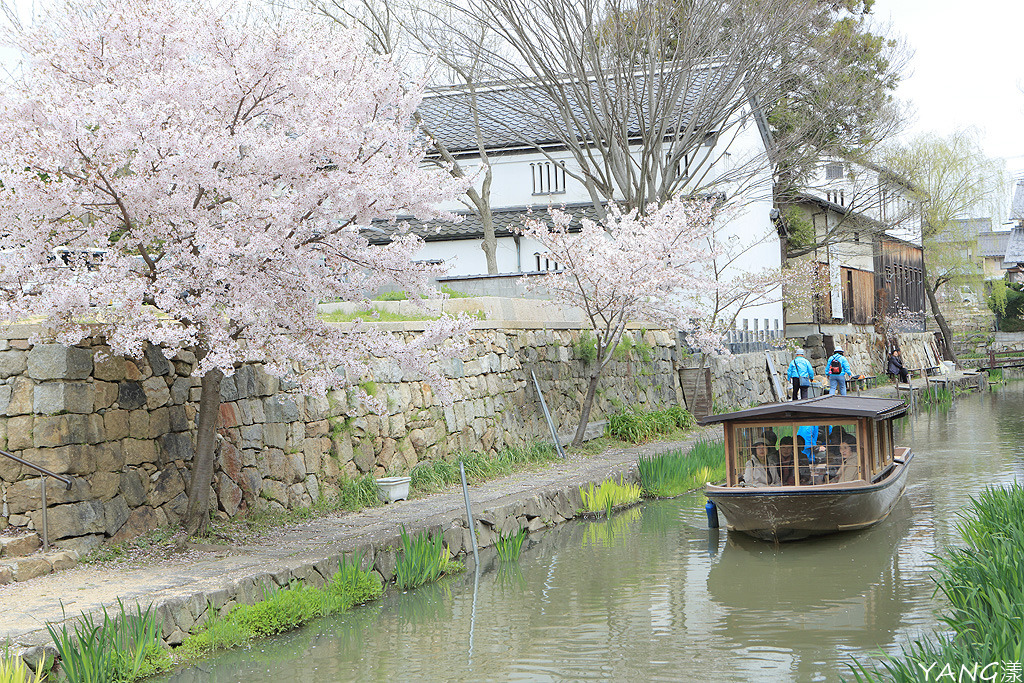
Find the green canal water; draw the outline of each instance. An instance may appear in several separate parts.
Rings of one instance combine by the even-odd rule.
[[[956,540],[954,523],[968,496],[990,484],[1024,480],[1024,389],[1019,382],[995,393],[962,398],[947,412],[920,413],[900,427],[899,444],[911,444],[915,454],[906,494],[890,518],[872,529],[778,546],[708,529],[701,494],[646,504],[605,521],[571,523],[531,536],[516,568],[500,567],[491,553],[482,555],[479,575],[472,572],[406,593],[390,593],[381,600],[290,634],[226,654],[160,680],[168,682],[397,681],[552,681],[575,680],[656,681],[830,681],[849,676],[848,663],[867,660],[880,650],[895,653],[913,637],[939,629],[931,555]]]

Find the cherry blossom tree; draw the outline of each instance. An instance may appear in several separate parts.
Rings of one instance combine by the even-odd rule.
[[[612,204],[602,225],[584,217],[579,233],[570,232],[571,215],[556,209],[550,211],[551,225],[538,218],[527,219],[522,234],[543,244],[547,257],[560,264],[562,270],[526,280],[527,287],[542,290],[560,304],[581,308],[596,339],[596,357],[590,365],[588,383],[578,426],[572,444],[578,447],[582,442],[599,380],[629,322],[646,321],[672,328],[687,327],[693,329],[692,340],[709,349],[718,345],[718,337],[695,322],[703,317],[705,299],[713,292],[714,284],[705,277],[705,267],[713,255],[711,248],[714,224],[714,207],[711,201],[670,201],[660,207],[649,207],[645,216],[634,210],[625,214]]]
[[[783,267],[751,269],[744,262],[754,244],[725,239],[719,225],[723,212],[714,199],[685,200],[676,198],[659,207],[649,206],[643,216],[636,210],[626,213],[611,204],[603,224],[584,218],[579,233],[569,231],[572,216],[555,208],[550,211],[551,225],[538,218],[529,217],[521,234],[541,243],[548,258],[558,263],[562,270],[524,280],[527,288],[543,292],[560,304],[581,309],[596,339],[596,357],[590,365],[588,384],[573,445],[581,445],[600,378],[629,322],[649,322],[687,331],[687,342],[706,354],[727,353],[722,343],[723,333],[732,327],[738,314],[745,309],[779,301],[785,288],[787,299],[808,300],[823,286],[813,264],[798,263]]]
[[[272,21],[198,0],[86,0],[60,4],[33,27],[4,36],[24,55],[23,76],[0,92],[0,208],[5,232],[0,239],[0,318],[12,321],[41,316],[45,336],[70,346],[92,336],[103,336],[112,353],[139,356],[150,342],[170,357],[183,348],[195,349],[202,389],[186,526],[192,534],[206,529],[222,378],[248,359],[261,359],[269,372],[282,376],[299,368],[301,386],[310,393],[359,381],[372,358],[390,358],[446,388],[434,366],[437,345],[457,333],[463,323],[444,318],[410,344],[360,324],[346,330],[324,324],[317,316],[317,302],[330,298],[358,302],[386,281],[412,292],[427,292],[431,268],[411,263],[420,241],[407,234],[382,247],[371,247],[359,232],[372,221],[407,213],[423,219],[439,216],[432,207],[465,188],[448,174],[420,169],[427,141],[411,124],[423,83],[410,83],[389,57],[369,54],[361,36],[334,27],[309,25],[309,19]]]

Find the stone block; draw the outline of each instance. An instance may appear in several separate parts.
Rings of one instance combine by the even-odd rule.
[[[256,382],[256,390],[255,395],[265,397],[275,395],[280,389],[280,382],[279,378],[266,372],[262,366],[255,366]]]
[[[217,457],[217,467],[234,481],[239,481],[242,467],[242,460],[241,455],[236,447],[227,441],[221,443]]]
[[[136,507],[130,514],[126,521],[115,535],[110,540],[111,543],[118,543],[160,526],[160,522],[161,516],[157,515],[156,511],[152,508],[148,507]]]
[[[179,494],[185,491],[185,484],[180,472],[176,467],[170,466],[159,472],[149,492],[147,504],[155,508],[161,506],[170,501]]]
[[[186,377],[177,377],[174,381],[170,388],[170,392],[171,404],[178,405],[185,403],[189,398],[189,391],[191,387],[191,380]]]
[[[189,434],[184,432],[178,433],[172,433],[163,434],[158,440],[165,462],[180,460],[187,461],[191,461],[194,456],[194,447]]]
[[[288,501],[286,507],[289,509],[296,509],[310,504],[306,499],[308,495],[302,483],[297,483],[288,487],[287,491]]]
[[[48,561],[41,557],[20,558],[17,562],[12,563],[14,580],[20,582],[46,575],[52,572],[52,567]]]
[[[321,494],[319,482],[317,476],[314,474],[308,474],[303,484],[307,493],[310,498],[312,503],[316,503],[319,499]]]
[[[130,470],[125,472],[120,472],[120,491],[126,503],[131,509],[142,505],[146,498],[147,493],[141,473],[137,470]]]
[[[27,352],[19,350],[8,350],[0,352],[0,378],[6,378],[24,373],[27,367]]]
[[[270,500],[276,501],[283,506],[287,505],[288,498],[287,487],[284,483],[271,479],[264,479],[262,483],[262,491],[261,495]]]
[[[118,384],[111,382],[97,381],[93,383],[93,411],[106,410],[116,402],[118,397]]]
[[[164,376],[174,372],[170,362],[164,354],[161,348],[152,344],[147,343],[144,353],[146,359],[149,364],[154,376]]]
[[[170,410],[166,407],[161,407],[151,411],[149,415],[149,438],[157,438],[170,431]]]
[[[236,392],[236,400],[250,398],[258,395],[259,391],[256,369],[253,365],[244,365],[237,370],[233,376]]]
[[[90,384],[83,382],[66,383],[62,382],[43,382],[34,387],[33,409],[36,414],[43,415],[53,415],[59,413],[74,413],[87,414],[93,412],[94,400],[94,389]]]
[[[265,419],[267,423],[292,422],[299,421],[301,417],[298,405],[292,398],[283,398],[279,396],[274,396],[264,400],[264,409]]]
[[[75,550],[69,549],[52,554],[48,558],[51,564],[52,570],[55,572],[73,568],[77,565],[81,554]],[[87,536],[86,538],[92,538]]]
[[[40,477],[33,476],[8,486],[7,492],[7,500],[9,512],[14,515],[36,510],[41,507],[41,492]],[[61,484],[51,478],[47,478],[47,506],[74,502],[93,498],[91,482],[81,478],[72,478],[72,487],[69,491]],[[41,459],[32,461],[45,467]],[[32,451],[25,455],[34,456],[39,452]]]
[[[91,476],[89,482],[93,498],[105,502],[115,496],[119,490],[120,486],[120,472],[106,472],[98,471]]]
[[[80,414],[67,414],[52,416],[40,416],[35,419],[32,433],[34,446],[38,448],[55,447],[73,444],[84,443],[88,442],[88,416]]]
[[[0,414],[6,415],[8,408],[10,405],[12,394],[12,385],[5,384],[0,386]]]
[[[0,558],[7,558],[18,557],[28,555],[34,552],[41,547],[41,542],[38,534],[31,533],[17,536],[4,536],[0,537]]]
[[[287,447],[288,425],[285,423],[268,423],[263,426],[263,441],[266,446],[272,448],[284,449]]]
[[[14,451],[21,450],[32,447],[32,437],[34,417],[30,415],[12,417],[7,420],[7,448]]]
[[[142,410],[143,411],[131,411],[128,415],[128,435],[134,438],[150,438],[150,412]]]
[[[170,400],[170,391],[166,382],[163,377],[154,376],[147,379],[142,383],[143,389],[146,396],[146,406],[151,410],[158,408],[167,404]]]
[[[242,490],[227,474],[222,472],[218,475],[217,482],[217,490],[220,507],[228,516],[233,516],[237,512],[242,500]]]
[[[390,582],[394,576],[397,562],[397,556],[395,551],[391,550],[378,550],[375,555],[373,567],[383,578],[386,582]]]
[[[48,507],[48,531],[50,539],[55,540],[75,536],[103,533],[106,527],[103,503],[96,501],[85,501],[76,503]],[[41,513],[37,511],[28,513],[37,528],[41,528]]]
[[[157,451],[156,442],[148,439],[124,439],[122,442],[125,458],[126,465],[139,465],[145,463],[155,463],[157,460]]]
[[[107,438],[111,440],[119,440],[129,436],[130,432],[130,412],[126,410],[108,410],[103,414],[104,426]]]
[[[234,403],[221,403],[219,407],[218,428],[239,427],[242,423],[238,416]]]
[[[93,377],[98,380],[110,382],[120,382],[126,378],[125,371],[125,361],[124,357],[111,355],[109,351],[98,351],[94,360]]]
[[[136,381],[125,381],[118,384],[118,405],[121,409],[130,410],[135,410],[147,405],[147,396],[142,384]]]
[[[186,412],[183,406],[172,405],[168,409],[168,430],[174,432],[187,431],[189,428]]]
[[[33,412],[34,387],[35,383],[30,379],[24,376],[16,376],[11,383],[11,395],[7,407],[6,414],[12,416],[29,414]]]
[[[181,492],[159,509],[165,513],[167,519],[167,523],[171,525],[177,525],[186,515],[188,504],[188,497],[186,493]],[[211,493],[212,500],[210,504],[210,510],[213,511],[217,510],[217,504],[215,494]]]
[[[58,344],[41,344],[33,347],[27,354],[27,372],[30,377],[38,380],[61,379],[85,379],[89,377],[93,369],[93,355],[90,350],[74,347],[68,347]]]
[[[264,481],[258,469],[254,467],[246,467],[242,469],[239,483],[244,495],[251,499],[257,498],[262,490]]]
[[[269,449],[265,454],[265,460],[267,468],[267,476],[289,485],[302,481],[305,477],[306,471],[305,464],[300,454],[296,453],[286,453],[278,449]]]
[[[238,394],[234,375],[223,377],[220,387],[221,401],[223,403],[232,402],[238,400]]]
[[[113,536],[117,533],[127,520],[130,514],[129,508],[122,495],[118,495],[105,503],[104,508],[105,533],[109,536]]]

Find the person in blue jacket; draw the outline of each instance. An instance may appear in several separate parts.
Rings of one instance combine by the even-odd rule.
[[[810,363],[805,358],[803,349],[797,349],[795,357],[788,367],[787,376],[792,382],[792,400],[795,401],[799,398],[808,399],[809,386],[810,382],[814,375],[814,370]]]
[[[836,346],[833,355],[828,358],[826,362],[826,370],[829,381],[830,394],[837,394],[845,396],[847,392],[847,379],[853,376],[852,370],[841,346]]]

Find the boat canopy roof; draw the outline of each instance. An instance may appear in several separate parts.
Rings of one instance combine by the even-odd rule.
[[[877,420],[897,418],[906,414],[907,406],[903,401],[889,398],[828,395],[799,401],[768,404],[734,412],[710,416],[700,421],[701,425],[732,421],[787,419],[798,418],[802,416],[847,417],[870,418]]]

